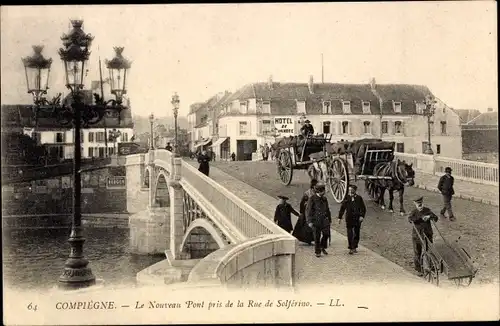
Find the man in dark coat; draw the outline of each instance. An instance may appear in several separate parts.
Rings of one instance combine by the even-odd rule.
[[[312,179],[310,183],[310,187],[304,194],[300,202],[299,211],[300,211],[300,215],[292,234],[294,236],[300,241],[306,243],[310,245],[314,239],[313,230],[307,225],[307,221],[305,216],[306,214],[306,210],[308,201],[311,196],[315,195],[315,187],[318,182],[316,179]]]
[[[293,229],[291,218],[291,213],[299,217],[299,214],[290,204],[286,202],[289,198],[285,196],[278,196],[280,199],[280,201],[276,208],[274,218],[275,223],[286,231],[290,233]]]
[[[312,125],[310,124],[310,120],[306,120],[300,130],[302,135],[306,137],[309,135],[314,135],[314,129]]]
[[[437,189],[441,192],[443,199],[444,204],[442,209],[440,213],[442,218],[446,218],[445,213],[447,210],[450,221],[456,221],[452,210],[451,201],[454,194],[454,179],[451,175],[452,170],[449,166],[445,168],[445,174],[440,178]]]
[[[309,198],[306,209],[306,217],[309,227],[313,229],[316,257],[320,257],[322,252],[325,255],[329,254],[326,250],[330,236],[331,214],[326,196],[325,195],[325,184],[322,182],[318,182],[315,187],[315,194]]]
[[[355,185],[350,185],[349,189],[349,193],[346,198],[342,203],[340,209],[338,217],[340,223],[345,211],[346,215],[346,221],[348,244],[349,254],[357,253],[357,248],[359,243],[360,237],[360,232],[361,224],[365,216],[366,212],[366,207],[362,198],[362,197],[356,194],[357,186]]]
[[[433,240],[433,232],[431,222],[431,220],[438,221],[438,217],[428,208],[423,206],[423,198],[421,197],[414,201],[416,207],[410,214],[408,218],[409,222],[413,223],[414,227],[412,233],[412,238],[414,253],[414,267],[420,276],[424,275],[423,274],[421,263],[422,247],[422,243],[419,237],[419,233],[424,240],[424,234],[432,244]]]
[[[207,154],[205,150],[204,149],[200,155],[199,155],[197,159],[199,164],[199,171],[207,176],[209,176],[209,164],[210,158]]]

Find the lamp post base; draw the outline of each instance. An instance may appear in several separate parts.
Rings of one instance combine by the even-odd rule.
[[[77,289],[91,286],[96,283],[96,279],[90,267],[86,267],[76,268],[65,267],[63,273],[59,278],[59,282],[58,284],[59,288],[66,289]]]
[[[424,154],[430,155],[434,155],[434,153],[432,149],[426,149],[424,152]]]

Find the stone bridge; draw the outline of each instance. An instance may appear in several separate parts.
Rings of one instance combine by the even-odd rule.
[[[127,209],[132,214],[129,221],[131,251],[138,254],[163,254],[167,259],[138,274],[138,278],[166,283],[185,281],[198,283],[203,282],[238,285],[247,284],[260,284],[282,286],[293,286],[296,245],[295,238],[274,224],[272,220],[257,211],[223,187],[201,173],[191,165],[164,149],[157,149],[145,154],[139,154],[126,156],[126,167]]]

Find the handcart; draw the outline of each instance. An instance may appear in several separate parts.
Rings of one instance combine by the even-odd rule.
[[[422,267],[424,276],[429,282],[439,286],[440,274],[445,274],[449,280],[453,281],[458,286],[468,286],[470,285],[478,270],[471,261],[471,257],[465,249],[459,246],[458,241],[452,242],[448,241],[442,234],[434,221],[431,221],[433,226],[439,235],[442,241],[431,242],[425,234],[420,234],[413,223],[412,224],[422,244],[422,253],[420,262]]]

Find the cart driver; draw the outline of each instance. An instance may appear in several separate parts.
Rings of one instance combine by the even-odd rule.
[[[312,135],[314,135],[314,129],[312,125],[310,124],[310,120],[305,120],[304,125],[302,126],[300,130],[302,135],[305,137]]]
[[[417,272],[419,276],[423,276],[423,272],[421,264],[421,258],[423,246],[417,233],[418,232],[423,239],[423,234],[427,237],[432,244],[433,240],[433,232],[432,227],[431,220],[438,221],[438,217],[427,207],[423,206],[423,196],[413,201],[416,208],[409,214],[408,218],[409,222],[414,224],[415,228],[413,228],[412,235],[412,240],[414,252],[414,267]]]

